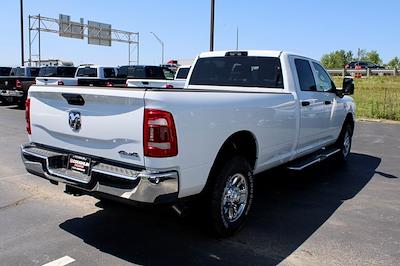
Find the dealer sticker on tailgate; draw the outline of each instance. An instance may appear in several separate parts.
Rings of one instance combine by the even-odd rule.
[[[90,171],[91,161],[91,159],[86,157],[74,155],[70,155],[68,158],[68,169],[84,174],[89,175]]]

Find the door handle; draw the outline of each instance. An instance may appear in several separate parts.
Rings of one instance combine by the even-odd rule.
[[[308,101],[302,101],[301,104],[303,107],[311,105],[310,104],[310,102]]]
[[[329,105],[333,102],[329,101],[325,101],[325,103],[324,101],[325,105]]]

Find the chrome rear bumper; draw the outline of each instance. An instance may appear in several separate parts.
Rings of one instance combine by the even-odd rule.
[[[11,90],[0,90],[0,96],[5,97],[16,97],[18,98],[23,97],[23,91]]]
[[[65,152],[61,152],[32,144],[21,145],[21,156],[26,168],[29,173],[39,176],[54,182],[60,182],[81,189],[89,194],[98,192],[121,198],[139,202],[152,203],[176,201],[179,189],[178,171],[152,171],[121,166],[99,160],[93,160],[90,175],[87,175],[68,170],[66,166],[69,154]]]

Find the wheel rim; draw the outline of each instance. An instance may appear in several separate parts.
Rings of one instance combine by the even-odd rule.
[[[343,153],[344,157],[347,157],[349,154],[350,153],[351,139],[349,131],[347,130],[344,137],[343,144]]]
[[[248,185],[245,176],[241,174],[237,173],[229,178],[226,183],[226,184],[222,198],[222,202],[221,206],[222,210],[222,214],[225,221],[232,223],[238,220],[241,216],[246,208],[247,204],[248,194]]]

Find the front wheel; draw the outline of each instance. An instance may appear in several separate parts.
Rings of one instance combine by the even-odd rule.
[[[252,203],[254,192],[254,183],[252,170],[247,160],[241,157],[235,157],[226,162],[217,175],[214,183],[211,189],[211,200],[209,210],[211,213],[211,220],[214,231],[218,236],[226,237],[232,235],[242,228],[245,222],[249,213]]]
[[[352,128],[350,124],[346,124],[343,128],[336,145],[340,150],[337,155],[338,159],[342,161],[346,161],[349,157],[351,149],[352,143],[352,136],[353,132]]]

